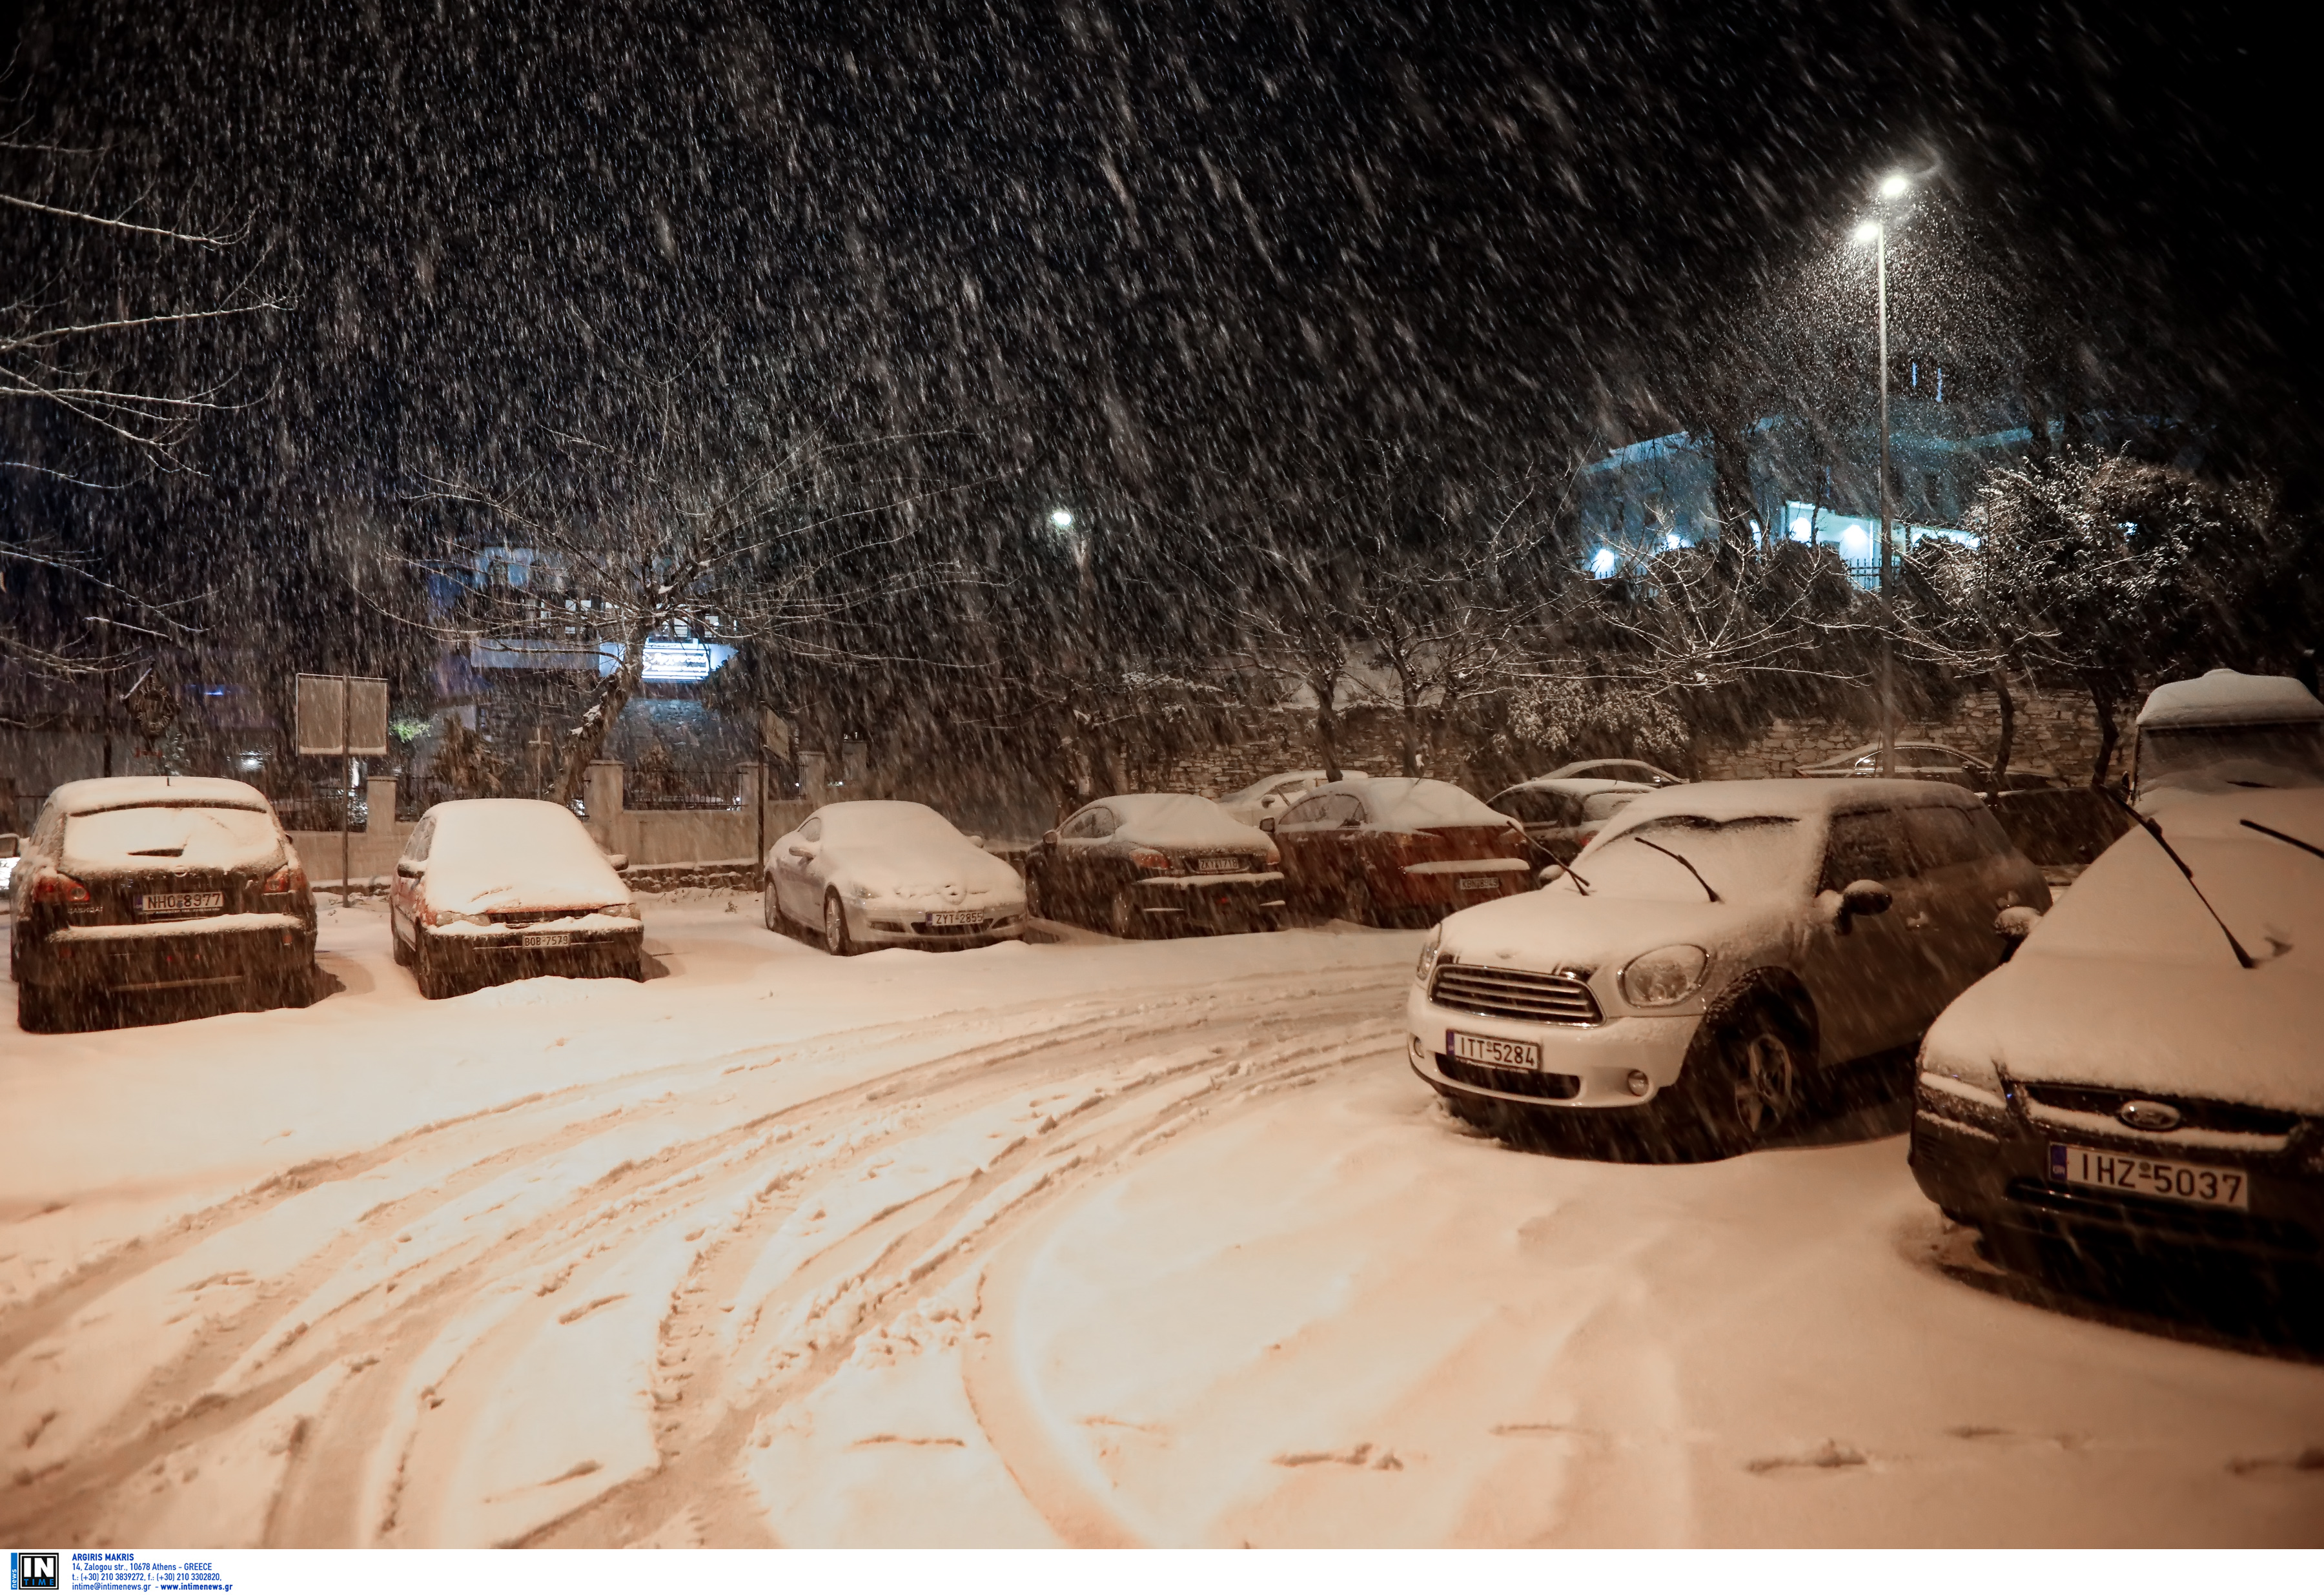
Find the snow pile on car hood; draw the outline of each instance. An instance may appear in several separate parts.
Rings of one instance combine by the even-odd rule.
[[[601,907],[630,902],[631,895],[602,850],[571,811],[550,802],[522,799],[471,799],[438,804],[429,812],[437,823],[424,875],[426,899],[434,908],[464,912]]]
[[[1271,844],[1266,834],[1232,818],[1211,800],[1189,794],[1148,794],[1117,795],[1103,801],[1121,820],[1115,835],[1134,844],[1170,850],[1216,848],[1263,853]]]
[[[879,896],[936,899],[988,901],[1021,896],[1021,883],[1012,866],[978,847],[933,808],[914,802],[862,801],[825,806],[816,812],[823,824],[821,848],[834,882],[858,885]]]
[[[2141,730],[2159,730],[2210,725],[2324,721],[2324,704],[2292,677],[2250,675],[2221,668],[2197,678],[2162,684],[2151,691],[2135,721]]]
[[[283,836],[261,798],[262,807],[192,806],[176,803],[167,807],[112,807],[70,814],[64,827],[60,865],[68,874],[83,877],[175,867],[206,871],[256,871],[272,867],[286,858]]]
[[[2324,790],[2303,789],[2185,798],[2157,817],[2166,838],[2194,871],[2193,886],[2144,830],[2129,831],[2080,876],[2009,963],[1974,986],[1942,1014],[1926,1039],[1925,1066],[1969,1077],[1997,1068],[2011,1077],[2215,1097],[2309,1112],[2324,1112],[2324,1056],[2315,1040],[2324,1030],[2324,858],[2250,827],[2246,820],[2324,848]],[[2245,970],[2202,899],[2207,899],[2255,963]]]
[[[1360,788],[1375,825],[1380,828],[1411,830],[1451,826],[1474,826],[1507,829],[1512,822],[1468,792],[1450,783],[1424,778],[1386,777],[1365,779]]]
[[[1678,943],[1701,946],[1720,963],[1703,989],[1711,992],[1743,965],[1748,951],[1779,948],[1799,907],[1768,902],[1682,902],[1628,898],[1583,897],[1567,890],[1552,890],[1506,898],[1457,912],[1443,922],[1442,953],[1464,963],[1545,971],[1572,969],[1594,971],[1616,967],[1647,951]]]

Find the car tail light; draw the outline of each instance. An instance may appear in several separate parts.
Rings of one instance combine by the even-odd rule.
[[[1131,852],[1131,862],[1139,868],[1149,870],[1167,871],[1171,868],[1171,862],[1166,853],[1151,849],[1139,848]]]
[[[92,903],[91,894],[84,884],[68,876],[51,872],[35,880],[30,899],[35,903],[58,903],[75,907],[85,906]]]
[[[283,895],[307,890],[308,881],[300,866],[290,864],[280,869],[267,879],[262,888],[263,894],[270,896]]]
[[[1279,868],[1281,860],[1279,849],[1275,845],[1269,844],[1264,856],[1264,867],[1269,870]]]

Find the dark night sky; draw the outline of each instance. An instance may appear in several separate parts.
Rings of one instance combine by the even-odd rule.
[[[1260,5],[912,7],[669,5],[42,5],[14,14],[18,139],[106,147],[100,158],[3,152],[9,190],[203,228],[250,227],[241,247],[201,255],[104,248],[14,214],[10,288],[103,300],[226,292],[244,278],[291,308],[139,355],[264,398],[214,425],[197,445],[210,475],[173,500],[292,504],[378,496],[429,470],[517,470],[544,420],[583,424],[628,403],[642,374],[718,396],[746,387],[844,431],[973,428],[980,456],[1056,491],[1166,497],[1185,481],[1264,478],[1306,441],[1378,434],[1570,453],[1634,423],[1617,404],[1665,339],[1751,272],[1828,245],[1885,165],[1937,163],[1950,203],[1981,228],[1987,281],[2051,284],[2051,303],[2101,323],[2106,348],[2143,354],[2246,444],[2282,459],[2306,447],[2295,397],[2313,395],[2315,200],[2294,52],[2220,7],[2083,14],[2061,6]]]

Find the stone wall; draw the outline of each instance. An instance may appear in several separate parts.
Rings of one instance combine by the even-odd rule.
[[[2032,696],[2021,690],[2015,695],[2016,723],[2010,768],[2057,776],[2074,785],[2089,779],[2100,741],[2094,707],[2086,694],[2052,692]],[[1698,779],[1749,779],[1790,776],[1802,766],[1818,763],[1877,739],[1877,728],[1839,723],[1776,721],[1756,738],[1734,747],[1697,746],[1694,761]],[[1935,723],[1912,722],[1899,725],[1899,740],[1936,742],[1988,761],[1998,747],[2000,711],[1990,690],[1964,694],[1952,715]],[[2128,724],[2144,695],[2132,695],[2119,710],[2125,740],[2117,743],[2109,774],[2119,775],[2126,768]]]
[[[1240,789],[1265,777],[1283,771],[1320,768],[1312,710],[1271,715],[1253,724],[1245,738],[1231,745],[1198,751],[1170,760],[1155,770],[1131,772],[1150,790],[1191,792],[1214,798]],[[1367,707],[1343,712],[1337,740],[1342,767],[1372,775],[1390,775],[1401,772],[1399,721],[1391,714]],[[1431,773],[1425,748],[1422,751],[1422,774]]]

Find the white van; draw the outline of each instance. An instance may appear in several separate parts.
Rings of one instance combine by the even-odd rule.
[[[2324,787],[2324,704],[2292,677],[2255,676],[2220,668],[2194,679],[2166,683],[2153,689],[2137,716],[2132,785],[2134,805],[2142,814],[2184,796],[2223,793],[2240,788]]]

